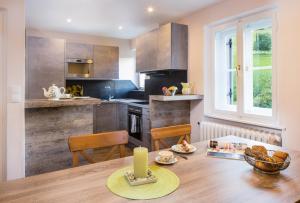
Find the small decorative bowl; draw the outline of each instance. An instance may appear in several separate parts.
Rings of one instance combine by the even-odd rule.
[[[286,169],[290,164],[291,159],[289,155],[284,162],[275,162],[277,163],[267,161],[259,160],[254,157],[244,154],[244,157],[247,163],[253,166],[254,170],[255,170],[262,173],[269,174],[279,174],[280,171]],[[272,156],[275,151],[271,150],[268,150],[268,155],[271,156]]]

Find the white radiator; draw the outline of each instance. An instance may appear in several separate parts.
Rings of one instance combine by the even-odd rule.
[[[238,127],[234,126],[216,123],[207,121],[203,121],[200,125],[200,141],[213,139],[216,138],[231,135],[258,141],[270,144],[277,145],[281,146],[281,137],[280,132],[271,132],[273,131],[267,129],[265,130],[259,130],[255,129]]]

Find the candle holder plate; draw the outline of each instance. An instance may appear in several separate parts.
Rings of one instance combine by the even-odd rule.
[[[134,176],[134,172],[132,171],[126,171],[124,175],[130,185],[135,186],[142,185],[146,184],[153,183],[157,182],[157,177],[153,175],[152,171],[150,170],[148,170],[148,173],[146,178],[137,178]]]

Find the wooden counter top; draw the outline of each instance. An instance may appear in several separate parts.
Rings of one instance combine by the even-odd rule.
[[[25,107],[26,109],[33,108],[46,108],[57,107],[72,106],[91,105],[96,105],[101,103],[101,101],[100,99],[92,98],[87,98],[85,99],[71,99],[57,100],[40,99],[36,99],[26,100],[25,103]]]
[[[188,161],[179,157],[178,163],[168,166],[161,166],[169,169],[175,173],[180,178],[180,185],[178,189],[168,196],[152,200],[151,202],[241,202],[295,202],[300,199],[300,152],[296,151],[289,151],[292,160],[289,167],[276,176],[262,174],[255,172],[249,164],[244,161],[221,159],[208,157],[205,155],[207,142],[199,142],[194,144],[198,149],[195,153],[188,155]],[[132,157],[128,157],[119,159],[97,163],[26,178],[7,182],[0,184],[0,202],[127,202],[131,200],[122,198],[112,193],[107,189],[106,184],[107,178],[116,170],[132,164]],[[258,142],[232,136],[228,136],[220,139],[230,141],[247,143],[250,145],[259,144],[264,145],[269,149],[278,149],[278,147]],[[151,152],[149,155],[149,163],[152,164],[157,152]],[[131,201],[136,203],[145,201]]]
[[[203,95],[176,95],[172,96],[156,95],[150,95],[150,100],[161,101],[182,101],[197,100],[201,100],[203,99]]]

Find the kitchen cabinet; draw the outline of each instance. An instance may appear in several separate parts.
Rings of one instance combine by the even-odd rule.
[[[118,111],[118,113],[119,127],[118,129],[121,130],[128,130],[128,105],[124,103],[118,103],[117,107]]]
[[[180,24],[173,23],[169,23],[164,25],[159,28],[158,37],[158,46],[157,67],[159,69],[188,69],[188,26]]]
[[[111,103],[107,102],[107,103],[104,102],[99,105],[96,105],[94,108],[94,133],[96,133],[112,131],[118,130],[119,126],[119,122],[117,118],[117,103]]]
[[[81,59],[93,59],[93,45],[88,44],[76,43],[70,42],[66,42],[66,59],[76,58]]]
[[[136,68],[137,72],[142,72],[159,70],[178,69],[182,69],[184,70],[188,68],[188,27],[189,26],[175,23],[168,23],[150,32],[144,34],[140,36],[136,39]]]
[[[158,29],[154,29],[156,30],[151,31],[140,36],[136,39],[136,71],[139,72],[155,69],[157,68],[157,64],[158,38]]]
[[[51,84],[55,84],[60,87],[60,86],[64,86],[65,81],[64,76],[64,60],[65,40],[61,39],[54,39],[38,37],[28,36],[26,42],[26,99],[37,99],[44,98],[42,88],[48,88]]]
[[[119,77],[119,48],[117,47],[105,46],[95,45],[93,49],[94,51],[94,76],[95,78],[104,79],[118,79]]]

